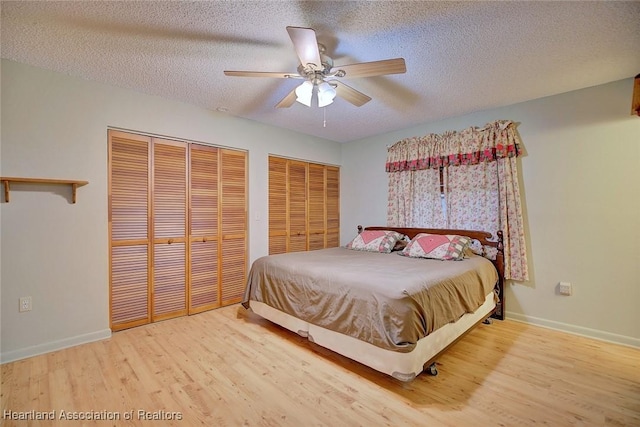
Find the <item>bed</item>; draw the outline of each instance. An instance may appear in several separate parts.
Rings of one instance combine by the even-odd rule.
[[[427,235],[435,239],[453,236],[466,236],[481,249],[477,256],[465,248],[465,256],[458,261],[447,261],[399,256],[399,250],[386,253],[342,247],[265,256],[255,260],[249,273],[242,305],[262,317],[300,335],[321,346],[403,381],[410,381],[426,369],[432,376],[438,373],[434,362],[438,356],[475,326],[491,317],[502,319],[504,311],[502,234],[498,231],[496,240],[491,240],[491,233],[479,231],[384,227],[368,227],[364,230],[359,225],[358,236],[395,232],[409,240]]]

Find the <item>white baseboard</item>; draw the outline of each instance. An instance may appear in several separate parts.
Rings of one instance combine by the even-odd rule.
[[[21,349],[0,353],[0,363],[2,364],[39,355],[46,353],[87,343],[109,338],[111,337],[111,329],[105,329],[99,331],[67,338],[61,340],[53,341]]]
[[[504,313],[508,319],[564,332],[608,342],[632,347],[636,348],[640,348],[640,339],[636,338],[607,332],[555,321],[535,317],[507,311]]]

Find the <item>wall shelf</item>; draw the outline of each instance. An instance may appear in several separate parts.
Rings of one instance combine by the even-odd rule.
[[[56,179],[38,178],[30,178],[8,177],[0,177],[0,182],[1,180],[4,188],[5,201],[7,204],[10,200],[10,183],[21,183],[44,184],[55,184],[70,185],[72,189],[72,203],[76,203],[76,196],[77,188],[88,184],[89,181]]]

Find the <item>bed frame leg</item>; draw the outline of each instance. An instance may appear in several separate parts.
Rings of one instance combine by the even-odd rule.
[[[438,375],[437,366],[435,362],[434,362],[426,369],[427,373],[432,376],[436,376]]]

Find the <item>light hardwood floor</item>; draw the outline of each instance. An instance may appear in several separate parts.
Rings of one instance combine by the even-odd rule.
[[[320,347],[235,305],[185,318],[171,320],[114,333],[113,338],[2,365],[1,407],[4,426],[127,426],[385,426],[613,426],[640,426],[640,350],[583,338],[507,320],[477,327],[439,359],[439,376],[421,375],[411,383],[402,383]],[[11,421],[7,413],[32,416],[55,410],[55,421]],[[63,410],[66,417],[89,415],[121,417],[114,421],[60,420]],[[139,411],[146,411],[146,416],[165,420],[139,420]],[[133,413],[133,421],[123,420]]]

